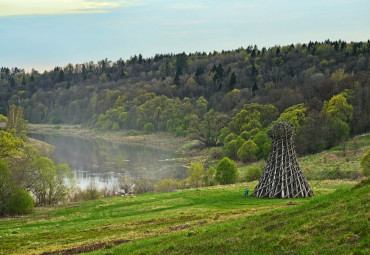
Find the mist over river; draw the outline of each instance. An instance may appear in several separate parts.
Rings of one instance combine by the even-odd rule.
[[[112,187],[117,184],[118,180],[123,177],[128,177],[134,179],[139,179],[147,177],[151,179],[176,178],[185,178],[186,168],[178,163],[175,159],[180,156],[174,153],[166,151],[156,148],[139,145],[115,143],[110,142],[100,139],[75,137],[75,136],[54,135],[31,133],[29,137],[34,138],[55,146],[55,150],[51,158],[57,163],[67,163],[72,170],[77,186],[84,188],[93,180],[100,188],[105,186]]]

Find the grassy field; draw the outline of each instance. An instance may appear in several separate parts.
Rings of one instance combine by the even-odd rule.
[[[364,154],[370,149],[370,134],[358,136],[344,144],[334,147],[327,151],[316,154],[310,155],[300,158],[299,163],[307,178],[312,180],[325,179],[355,179],[361,177],[361,168],[359,163]]]
[[[68,205],[55,208],[38,208],[33,215],[16,218],[8,218],[0,220],[0,254],[71,254],[98,250],[97,254],[127,254],[176,253],[180,254],[191,253],[210,253],[225,254],[229,252],[244,253],[248,251],[259,251],[273,252],[277,246],[279,252],[292,251],[296,253],[300,251],[320,253],[323,248],[333,251],[348,252],[357,249],[364,252],[368,249],[366,245],[367,239],[369,212],[368,208],[369,194],[368,186],[351,190],[356,181],[328,181],[310,181],[316,197],[307,199],[273,199],[243,198],[243,189],[246,184],[252,189],[258,182],[186,190],[160,194],[145,194],[136,196],[118,197]]]
[[[346,151],[340,146],[325,152],[300,158],[299,161],[315,194],[314,198],[298,199],[263,199],[251,197],[243,198],[243,188],[248,185],[251,194],[258,181],[252,182],[177,191],[168,193],[131,196],[110,198],[49,208],[47,207],[37,208],[33,214],[21,217],[0,219],[0,254],[76,254],[80,253],[103,254],[369,254],[368,223],[370,217],[369,208],[369,190],[368,181],[350,180],[341,178],[346,176],[352,178],[360,176],[359,160],[370,147],[370,135],[358,137],[346,144]],[[241,168],[242,175],[246,168]],[[328,174],[331,170],[336,174]]]
[[[275,206],[279,209],[252,214],[245,214],[241,217],[230,218],[226,221],[214,224],[210,224],[199,227],[193,226],[188,230],[154,238],[144,239],[91,253],[92,254],[369,254],[368,222],[369,216],[369,185],[352,189],[342,189],[330,194],[307,201],[286,201],[285,205]]]

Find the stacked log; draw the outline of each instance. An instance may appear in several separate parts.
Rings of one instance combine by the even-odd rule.
[[[302,172],[297,160],[294,146],[293,137],[295,128],[291,125],[283,122],[277,122],[268,133],[269,137],[272,139],[272,143],[266,165],[258,184],[255,188],[252,196],[270,198],[289,198],[312,197],[314,194]]]

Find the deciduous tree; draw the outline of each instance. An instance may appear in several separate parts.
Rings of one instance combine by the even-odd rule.
[[[203,118],[199,118],[198,115],[194,114],[191,116],[190,123],[190,127],[189,129],[191,137],[199,141],[208,147],[217,145],[219,141],[218,138],[220,136],[222,127],[225,127],[229,120],[228,116],[224,114],[216,112],[211,109],[211,110],[204,114]]]
[[[218,164],[216,168],[216,180],[221,184],[231,184],[236,182],[238,177],[238,170],[235,162],[226,157],[225,156]]]
[[[190,187],[198,187],[202,186],[205,172],[204,173],[204,169],[203,164],[199,163],[191,162],[186,172],[187,172],[187,182]]]

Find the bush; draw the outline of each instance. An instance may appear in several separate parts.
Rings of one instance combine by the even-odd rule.
[[[260,168],[257,166],[252,166],[248,168],[245,176],[246,181],[248,181],[248,182],[260,179],[262,172],[261,168]]]
[[[258,148],[257,154],[256,152],[257,159],[266,159],[268,156],[271,144],[271,142],[269,138],[268,137],[267,133],[262,131],[254,136],[253,141],[257,146]]]
[[[247,141],[247,140],[252,139],[253,139],[254,136],[260,132],[261,131],[257,128],[255,128],[249,131],[243,131],[240,135],[240,137]]]
[[[171,179],[164,179],[155,184],[154,189],[156,193],[170,192],[171,191],[175,189],[183,188],[181,187],[183,186],[181,182],[182,181],[179,181]]]
[[[224,157],[224,153],[222,149],[220,148],[212,148],[210,152],[210,154],[211,158],[216,159],[220,159]]]
[[[187,174],[187,182],[190,187],[198,187],[202,186],[205,172],[204,173],[204,168],[202,163],[197,163],[191,162],[189,167],[186,172]]]
[[[131,193],[135,190],[134,189],[135,184],[133,179],[127,176],[126,176],[119,179],[119,183],[118,184],[120,189],[123,190],[124,190],[125,193]]]
[[[120,129],[120,127],[118,123],[114,123],[112,126],[112,130],[115,130],[116,131]]]
[[[1,161],[0,162],[0,216],[4,215],[6,210],[6,206],[8,202],[10,196],[11,196],[14,184],[10,181],[10,169],[9,171],[8,166],[5,162]]]
[[[143,126],[145,127],[143,128],[145,133],[148,134],[153,133],[155,130],[155,128],[153,124],[151,123],[147,123]]]
[[[224,138],[223,139],[223,144],[226,144],[233,140],[237,139],[237,135],[233,133],[231,133]]]
[[[233,140],[226,144],[225,148],[226,154],[229,157],[233,159],[237,159],[238,157],[237,153],[240,148],[245,142],[245,140],[240,137],[237,137],[237,139]]]
[[[257,146],[252,140],[248,140],[248,141],[244,143],[238,151],[237,153],[239,160],[243,161],[244,162],[251,162],[256,160],[257,159],[256,155],[258,151],[258,147]]]
[[[187,134],[187,130],[184,130],[183,127],[177,127],[175,133],[176,137],[185,137]]]
[[[362,172],[364,175],[365,176],[369,176],[370,174],[370,150],[368,150],[366,154],[362,157],[361,162],[361,166]]]
[[[102,197],[102,193],[99,189],[95,181],[91,180],[89,184],[83,192],[82,190],[82,197],[83,201],[94,200],[98,199]]]
[[[34,208],[34,202],[31,196],[25,189],[17,187],[11,196],[8,202],[7,207],[7,212],[12,215],[17,214],[27,214],[32,212]]]
[[[204,177],[204,182],[205,186],[211,186],[215,185],[214,178],[215,173],[216,171],[214,167],[212,167],[208,168],[205,172]]]
[[[143,179],[139,179],[135,181],[134,192],[136,194],[140,194],[153,192],[154,191],[154,187],[152,182],[150,181],[148,177],[147,177]]]
[[[124,136],[137,136],[143,134],[140,132],[135,130],[131,130],[126,132],[125,131]]]
[[[55,116],[54,116],[52,117],[51,117],[49,121],[51,125],[52,124],[61,124],[63,122],[59,117]]]
[[[235,162],[226,157],[224,157],[218,164],[216,170],[216,180],[221,184],[230,184],[235,183],[238,177],[238,170]]]

